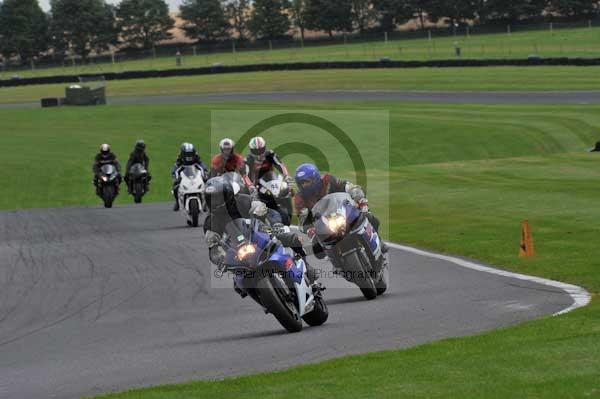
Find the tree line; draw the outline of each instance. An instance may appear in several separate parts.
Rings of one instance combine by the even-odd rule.
[[[184,0],[178,12],[183,22],[182,29],[188,38],[202,42],[216,42],[226,40],[272,40],[288,37],[292,29],[296,29],[304,40],[305,30],[324,32],[331,36],[336,32],[363,32],[375,30],[390,32],[403,23],[416,18],[421,28],[425,28],[426,23],[443,21],[453,24],[472,22],[481,24],[500,23],[516,23],[520,21],[559,17],[569,19],[590,18],[599,14],[600,4],[599,0]],[[0,53],[6,59],[17,57],[24,63],[50,51],[57,57],[76,54],[85,59],[92,52],[100,53],[114,46],[149,49],[162,41],[173,38],[171,32],[175,23],[164,0],[123,0],[117,5],[111,5],[102,0],[51,0],[49,13],[45,13],[40,7],[37,0],[0,0]]]

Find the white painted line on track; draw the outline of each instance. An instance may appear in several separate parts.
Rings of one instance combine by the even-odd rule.
[[[439,254],[403,245],[387,242],[391,248],[425,257],[446,261],[465,268],[478,271],[505,277],[513,278],[540,284],[560,289],[568,293],[573,300],[573,304],[566,308],[554,314],[556,316],[568,313],[577,309],[588,305],[591,300],[591,296],[588,291],[581,287],[574,285],[553,280],[506,271],[486,266],[470,261],[451,256]]]

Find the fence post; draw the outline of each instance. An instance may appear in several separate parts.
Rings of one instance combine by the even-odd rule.
[[[343,37],[344,42],[344,46],[345,54],[346,58],[349,58],[349,55],[347,43],[347,36],[346,32],[344,32]]]
[[[301,45],[301,49],[304,49],[304,39],[302,35],[300,38]]]
[[[152,50],[153,54],[153,59],[156,59],[156,48],[153,44]]]
[[[31,70],[34,71],[35,69],[35,65],[34,60],[32,57],[30,61],[31,66]]]
[[[509,25],[507,25],[507,33],[510,37],[511,33],[511,26]]]
[[[470,26],[467,25],[466,28],[466,37],[469,38],[470,36]]]
[[[431,41],[432,41],[432,33],[430,29],[428,31],[428,40]]]
[[[592,20],[590,20],[592,19],[588,20],[588,26],[590,30],[592,27]]]
[[[195,45],[192,47],[193,51],[193,56],[196,57],[197,55],[197,49]]]
[[[388,32],[384,32],[384,42],[386,46],[388,43]]]
[[[550,31],[553,32],[554,31],[553,27],[553,23],[551,21],[550,26]]]
[[[270,39],[269,41],[269,50],[272,51],[273,49],[272,41]]]

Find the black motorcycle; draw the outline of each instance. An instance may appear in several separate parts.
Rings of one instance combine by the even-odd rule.
[[[119,193],[119,187],[121,179],[120,175],[115,166],[111,164],[101,166],[98,178],[97,195],[103,200],[105,208],[111,208],[115,200]]]
[[[130,194],[134,197],[134,202],[137,204],[141,203],[143,196],[147,193],[149,184],[149,174],[146,168],[141,163],[137,163],[132,165],[129,171],[128,178],[128,186]]]

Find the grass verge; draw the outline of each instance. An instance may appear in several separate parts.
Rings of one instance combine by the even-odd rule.
[[[296,91],[337,90],[421,90],[444,91],[544,91],[567,90],[600,90],[599,67],[486,67],[484,68],[433,68],[411,69],[335,70],[244,73],[218,75],[114,81],[108,83],[107,91],[109,97],[173,95],[220,93]],[[64,97],[65,85],[39,85],[10,88],[0,88],[0,103],[16,103],[37,102],[44,97]]]

